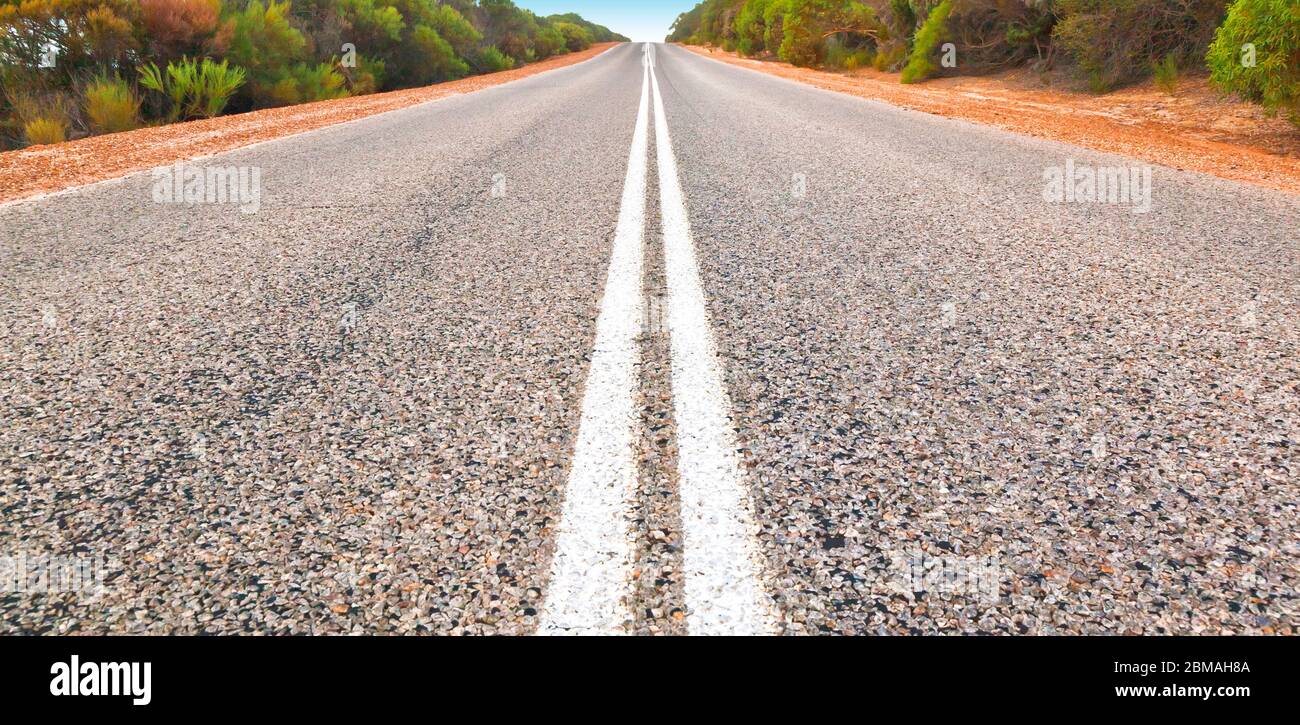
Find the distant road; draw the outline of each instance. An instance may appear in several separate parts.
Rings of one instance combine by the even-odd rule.
[[[257,203],[161,203],[150,174],[0,209],[0,556],[105,556],[109,573],[97,598],[82,592],[0,594],[0,632],[792,633],[1246,633],[1294,631],[1300,555],[1300,322],[1300,202],[1295,197],[843,96],[719,63],[670,45],[625,44],[589,61],[504,85],[201,160],[200,168],[258,169]],[[1136,181],[1116,203],[1083,203],[1083,186],[1052,200],[1052,174],[1117,176]]]

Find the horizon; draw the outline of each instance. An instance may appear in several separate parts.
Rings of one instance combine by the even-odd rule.
[[[532,11],[539,16],[574,12],[591,22],[608,27],[611,31],[628,37],[632,42],[663,42],[678,15],[692,8],[697,3],[689,0],[633,0],[617,3],[606,0],[517,0],[518,6]]]

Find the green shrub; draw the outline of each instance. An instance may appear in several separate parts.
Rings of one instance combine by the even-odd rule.
[[[205,58],[200,66],[198,94],[194,101],[193,110],[194,114],[209,118],[220,115],[229,100],[244,83],[246,72],[238,66],[231,66],[224,60],[219,64]]]
[[[564,36],[552,24],[546,24],[540,28],[538,33],[534,40],[534,51],[537,58],[542,59],[555,55],[568,53],[567,45]]]
[[[296,64],[289,69],[289,73],[296,83],[299,102],[310,102],[347,97],[346,79],[335,70],[333,63],[320,63],[318,64]]]
[[[770,0],[764,10],[763,16],[764,30],[764,45],[767,52],[775,55],[779,53],[780,46],[784,38],[784,28],[785,18],[790,9],[792,0]]]
[[[375,49],[387,44],[398,42],[405,27],[404,18],[398,9],[389,5],[380,4],[374,0],[340,0],[340,7],[352,32],[347,37],[360,48]]]
[[[1095,94],[1104,94],[1114,89],[1114,86],[1112,81],[1098,69],[1093,69],[1085,71],[1085,80],[1089,91]]]
[[[738,52],[744,55],[757,55],[766,49],[765,38],[766,28],[764,17],[771,0],[746,0],[738,14],[734,24],[736,35],[736,45]]]
[[[892,43],[879,46],[872,60],[872,67],[880,71],[892,71],[904,63],[908,54],[906,43]]]
[[[297,85],[293,79],[291,67],[307,59],[307,39],[289,22],[290,6],[288,2],[270,2],[264,6],[260,0],[252,0],[243,9],[232,12],[228,19],[232,26],[232,33],[226,58],[246,71],[248,82],[242,89],[237,104],[241,109],[285,105],[300,94]]]
[[[348,96],[347,79],[337,71],[332,63],[296,63],[263,76],[256,93],[260,105],[274,107],[341,98]]]
[[[818,65],[824,58],[824,49],[821,36],[813,15],[808,7],[812,0],[791,0],[782,21],[782,39],[778,51],[779,58],[794,65],[808,67]]]
[[[183,57],[180,61],[168,63],[165,73],[151,63],[138,68],[140,85],[166,97],[170,103],[166,112],[168,119],[173,121],[183,118],[209,118],[220,115],[231,97],[245,81],[246,73],[242,68],[231,66],[224,60],[218,64],[206,58],[200,62]]]
[[[173,70],[177,64],[169,64],[165,72],[152,63],[148,63],[137,69],[140,85],[161,95],[169,102],[162,113],[169,122],[177,120],[183,112],[186,94],[194,88],[194,69]],[[171,78],[178,73],[181,82],[171,82]],[[182,59],[181,64],[193,65],[193,61]]]
[[[130,130],[138,127],[141,101],[131,87],[116,75],[111,77],[101,75],[93,79],[84,89],[83,93],[85,114],[91,129],[97,133],[112,133]]]
[[[50,117],[34,118],[23,124],[23,137],[29,145],[38,145],[62,143],[66,140],[67,132],[67,125],[63,120]]]
[[[233,23],[233,31],[226,57],[234,64],[246,69],[255,80],[262,73],[286,67],[293,62],[302,58],[307,45],[305,36],[289,22],[290,5],[287,1],[279,3],[272,1],[265,5],[259,0],[252,0],[242,10],[234,12],[229,18]]]
[[[1300,5],[1292,0],[1237,0],[1228,10],[1227,18],[1218,30],[1207,56],[1212,81],[1223,89],[1264,105],[1271,112],[1284,112],[1294,124],[1300,125]],[[1254,66],[1246,65],[1248,43],[1254,47]]]
[[[891,37],[906,39],[912,35],[917,25],[918,20],[916,4],[911,0],[888,0],[888,5],[886,15]]]
[[[851,70],[864,66],[870,65],[874,54],[864,48],[848,48],[840,44],[836,43],[828,45],[825,55],[824,64],[829,67]]]
[[[451,46],[458,56],[467,57],[475,52],[477,45],[485,38],[463,14],[449,4],[440,3],[435,6],[435,10],[429,23]]]
[[[781,59],[796,65],[813,66],[823,64],[835,67],[864,64],[883,28],[873,8],[861,2],[838,0],[774,0],[764,8],[764,34],[767,43],[779,35],[780,43],[775,50]]]
[[[553,25],[561,34],[564,38],[567,49],[572,52],[583,50],[589,47],[592,43],[591,35],[585,28],[569,22],[558,22]]]
[[[503,71],[513,68],[515,64],[514,59],[506,55],[494,46],[488,46],[477,53],[473,62],[474,69],[479,73],[489,73]]]
[[[1101,92],[1141,77],[1172,52],[1182,58],[1200,54],[1209,43],[1222,17],[1226,0],[1057,0],[1056,11],[1059,19],[1054,28],[1052,37],[1055,44],[1075,61],[1093,92]]]
[[[54,125],[67,137],[132,128],[146,119],[169,121],[418,85],[503,69],[606,41],[628,40],[573,13],[541,17],[509,0],[0,0],[0,147],[16,147],[27,142],[29,122],[38,138],[55,138]],[[335,57],[341,53],[357,62],[344,68]],[[715,21],[730,23],[733,16],[722,14]],[[744,0],[725,0],[739,6]]]
[[[421,85],[459,78],[469,74],[470,69],[467,63],[456,54],[452,46],[433,28],[420,24],[415,26],[392,61],[396,79],[404,85]]]
[[[900,80],[903,83],[914,83],[929,77],[937,68],[933,56],[940,43],[948,33],[947,20],[952,11],[953,0],[945,0],[932,9],[916,34],[913,43],[913,47],[908,63],[903,69]]]
[[[354,96],[369,94],[378,91],[383,84],[385,73],[385,64],[382,60],[374,59],[368,56],[357,55],[357,66],[351,69],[345,68],[339,69],[346,80],[349,94]]]
[[[1171,95],[1176,92],[1179,79],[1179,70],[1175,54],[1171,52],[1165,56],[1163,60],[1153,64],[1153,76],[1156,86],[1161,90]]]

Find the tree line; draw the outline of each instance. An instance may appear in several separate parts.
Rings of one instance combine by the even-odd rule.
[[[902,82],[914,82],[939,74],[976,73],[1004,67],[1025,66],[1044,70],[1062,65],[1074,70],[1095,93],[1153,76],[1161,86],[1172,90],[1181,71],[1208,68],[1214,82],[1224,89],[1284,113],[1300,126],[1300,1],[1291,0],[705,0],[676,19],[668,41],[717,46],[746,55],[775,57],[796,65],[850,69],[868,65],[883,71],[901,71]]]
[[[198,118],[423,85],[509,68],[624,37],[571,13],[541,17],[504,0],[0,0],[0,142],[9,147],[131,129],[145,124]]]

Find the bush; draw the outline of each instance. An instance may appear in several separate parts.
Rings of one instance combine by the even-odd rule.
[[[916,34],[908,63],[902,72],[900,80],[903,83],[913,83],[924,79],[938,69],[933,57],[935,51],[948,32],[947,21],[952,10],[953,0],[944,0],[939,5],[933,8]]]
[[[1171,95],[1176,92],[1179,78],[1179,71],[1176,57],[1174,53],[1169,53],[1160,62],[1153,64],[1153,76],[1155,84],[1159,89]]]
[[[786,10],[782,18],[782,37],[778,52],[779,58],[796,66],[815,66],[821,62],[824,50],[816,16],[816,9],[813,5],[814,0],[789,0]]]
[[[248,83],[244,86],[237,104],[241,109],[285,105],[298,95],[297,85],[292,78],[291,66],[306,59],[307,41],[303,34],[289,22],[289,3],[272,1],[265,5],[259,0],[252,0],[246,7],[233,13],[229,19],[233,27],[227,58],[235,65],[246,70]]]
[[[156,59],[171,60],[190,55],[224,52],[225,44],[229,41],[230,27],[219,36],[221,0],[139,0],[142,23],[148,38],[148,45]]]
[[[540,17],[508,0],[0,0],[0,147],[16,147],[27,142],[29,124],[39,138],[54,138],[54,125],[67,137],[130,128],[146,119],[177,120],[430,83],[515,67],[520,63],[588,47],[595,42],[628,40],[573,13]],[[364,52],[345,68],[337,59],[347,43]]]
[[[592,43],[591,35],[583,28],[572,23],[564,22],[559,22],[554,26],[564,38],[566,47],[571,52],[576,52],[588,48]]]
[[[283,87],[288,86],[293,90],[283,105],[288,105],[347,97],[346,79],[336,71],[331,63],[308,64],[300,63],[286,69],[279,84]]]
[[[341,0],[341,6],[347,25],[352,30],[347,39],[355,43],[358,48],[366,48],[369,52],[400,41],[405,25],[403,16],[398,9],[389,5],[380,5],[374,0]]]
[[[458,11],[452,6],[445,4],[438,4],[429,24],[442,37],[448,42],[457,55],[466,57],[474,53],[476,45],[483,40],[483,35]]]
[[[779,53],[780,46],[784,38],[784,29],[785,17],[789,9],[791,0],[770,0],[763,13],[764,31],[764,44],[767,52],[775,55]]]
[[[131,87],[117,76],[98,76],[87,84],[83,92],[85,114],[91,129],[96,133],[112,133],[130,130],[138,127],[141,101]]]
[[[477,53],[473,65],[477,73],[489,73],[503,71],[513,68],[515,64],[514,59],[506,55],[494,46],[489,46]]]
[[[42,143],[56,143],[67,138],[72,128],[72,120],[77,112],[76,99],[70,94],[59,89],[43,88],[36,83],[31,83],[25,86],[14,85],[15,79],[22,79],[26,75],[21,69],[5,69],[0,66],[5,84],[5,96],[12,114],[6,125],[15,131],[15,139],[19,144]]]
[[[205,58],[200,67],[198,94],[194,101],[193,108],[196,114],[208,118],[220,115],[229,100],[244,83],[246,76],[244,69],[228,65],[228,61],[223,60],[219,64]]]
[[[1225,0],[1058,0],[1057,12],[1060,19],[1053,32],[1053,40],[1075,60],[1094,92],[1102,92],[1140,77],[1170,53],[1184,56],[1203,53],[1222,17]]]
[[[775,0],[764,11],[765,35],[775,36],[778,31],[781,39],[777,52],[781,59],[796,65],[809,66],[824,64],[836,67],[865,64],[869,59],[876,42],[883,35],[884,30],[873,8],[863,3],[838,0]]]
[[[49,74],[60,76],[65,87],[71,86],[71,79],[88,70],[118,66],[138,48],[135,29],[138,23],[139,7],[137,0],[6,0],[0,4],[0,63],[38,68],[48,47],[57,49],[57,65]]]
[[[906,61],[908,55],[906,43],[897,43],[899,44],[881,45],[872,60],[872,67],[880,71],[891,71],[896,69]]]
[[[1292,0],[1237,0],[1228,10],[1227,18],[1217,32],[1207,56],[1213,82],[1225,90],[1263,104],[1270,112],[1284,112],[1294,124],[1300,125],[1300,6]],[[1248,60],[1246,43],[1253,44],[1255,65],[1250,66],[1242,61]]]
[[[138,10],[135,3],[121,5],[116,10],[106,4],[99,4],[86,13],[82,22],[69,28],[74,37],[71,42],[72,46],[80,49],[96,67],[105,68],[122,64],[130,53],[138,47],[135,36],[134,21]],[[75,3],[67,2],[62,6],[71,6]]]
[[[42,117],[27,121],[23,127],[23,134],[26,141],[29,145],[40,145],[61,143],[66,140],[67,132],[67,127],[65,122],[59,119]]]
[[[251,92],[258,107],[275,107],[348,97],[348,79],[336,69],[334,63],[297,63],[263,73]]]
[[[543,59],[551,56],[568,52],[566,41],[562,33],[550,24],[548,24],[539,29],[538,35],[534,40],[534,53],[538,59]]]
[[[827,67],[851,70],[864,66],[870,65],[874,54],[864,49],[854,49],[848,48],[838,43],[834,43],[827,46],[824,63]]]
[[[704,0],[676,19],[667,40],[735,48],[743,54],[777,53],[782,59],[800,65],[855,66],[867,61],[880,70],[904,69],[905,82],[916,82],[937,72],[937,46],[947,40],[956,44],[964,73],[1027,64],[1040,71],[1063,59],[1073,64],[1094,90],[1103,91],[1159,70],[1163,84],[1172,70],[1181,71],[1188,59],[1204,54],[1230,0]],[[1240,7],[1257,7],[1256,18],[1272,17],[1274,25],[1290,23],[1298,11],[1297,0],[1241,0]],[[1300,63],[1293,55],[1289,61],[1276,61],[1294,69]]]
[[[385,73],[385,65],[383,61],[364,56],[358,55],[356,68],[338,68],[339,72],[346,78],[349,95],[363,95],[376,92],[382,86]]]
[[[152,62],[139,69],[139,84],[166,97],[170,102],[167,112],[167,118],[174,121],[183,118],[211,118],[220,114],[235,91],[244,83],[246,75],[242,68],[229,66],[224,60],[219,64],[205,58],[200,62],[185,58],[168,64],[164,75]]]
[[[769,6],[779,0],[746,0],[735,20],[736,43],[737,51],[744,55],[756,55],[766,50],[766,24],[765,19]]]
[[[470,70],[468,64],[456,54],[451,45],[434,29],[425,25],[416,25],[404,42],[394,61],[398,77],[403,84],[421,85],[459,78],[469,74]]]

